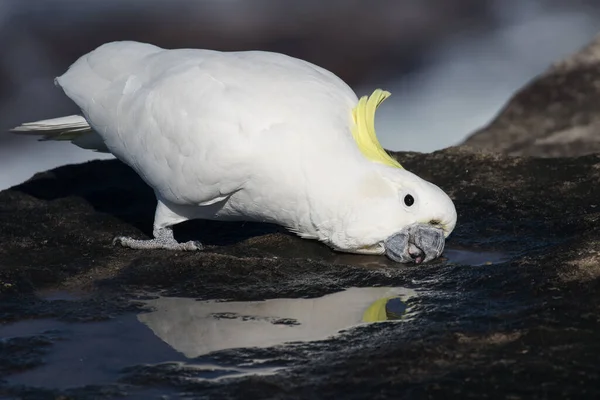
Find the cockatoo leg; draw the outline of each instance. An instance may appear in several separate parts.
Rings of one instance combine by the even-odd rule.
[[[172,227],[166,227],[153,230],[154,239],[145,240],[122,236],[117,237],[113,240],[113,244],[119,243],[124,247],[141,250],[146,249],[160,249],[180,251],[191,251],[202,250],[203,248],[202,244],[198,241],[190,241],[181,243],[176,241],[174,237]]]
[[[180,243],[175,240],[172,226],[190,219],[193,217],[193,208],[183,206],[170,203],[162,199],[157,195],[158,202],[156,207],[153,231],[154,239],[137,239],[121,236],[114,239],[113,244],[119,243],[125,247],[142,250],[145,249],[160,249],[180,251],[194,251],[203,249],[203,245],[198,241],[191,241]]]

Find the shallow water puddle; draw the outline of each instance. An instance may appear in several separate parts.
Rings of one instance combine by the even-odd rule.
[[[477,266],[495,264],[505,262],[511,260],[511,255],[506,253],[498,252],[457,249],[445,249],[444,255],[448,260],[448,262],[457,264]]]
[[[159,363],[168,360],[178,361],[186,359],[160,340],[137,321],[135,315],[125,315],[108,321],[80,323],[66,323],[50,319],[23,321],[0,327],[0,337],[5,339],[10,338],[45,334],[56,339],[44,358],[44,365],[10,376],[7,380],[13,384],[22,384],[40,387],[65,388],[83,386],[89,384],[107,384],[115,381],[121,369],[130,365]]]
[[[275,299],[253,302],[198,301],[188,298],[170,298],[162,297],[143,301],[151,311],[133,315],[124,315],[104,322],[66,323],[49,319],[24,321],[0,326],[0,339],[47,334],[55,340],[44,360],[44,365],[8,377],[8,383],[43,387],[64,388],[115,382],[121,375],[121,370],[129,366],[170,362],[180,362],[199,371],[198,376],[204,379],[216,379],[241,375],[275,373],[278,368],[263,368],[259,365],[224,366],[195,363],[192,359],[216,351],[237,348],[259,347],[264,348],[288,343],[321,340],[334,336],[343,330],[367,323],[398,319],[407,311],[404,301],[415,294],[412,290],[388,287],[354,288],[312,299]]]
[[[36,296],[43,300],[50,301],[75,301],[84,299],[88,296],[84,293],[76,292],[69,292],[61,290],[49,289],[39,290],[35,292]]]
[[[187,357],[192,358],[215,351],[231,348],[258,347],[269,347],[290,342],[322,340],[334,335],[340,331],[363,323],[393,319],[404,314],[403,302],[396,299],[400,297],[405,300],[415,293],[402,288],[374,287],[376,288],[352,288],[318,298],[306,299],[276,299],[254,302],[232,302],[198,301],[187,298],[159,298],[155,300],[145,301],[156,311],[138,315],[138,319],[147,326],[160,338]]]
[[[442,259],[449,263],[474,266],[480,266],[500,263],[508,261],[512,258],[511,254],[499,251],[490,251],[477,249],[446,248],[442,255]],[[407,265],[405,264],[400,264],[384,256],[362,255],[339,253],[335,253],[325,258],[327,262],[377,268],[386,267],[399,268]],[[413,264],[408,264],[408,266],[417,268],[420,266]]]

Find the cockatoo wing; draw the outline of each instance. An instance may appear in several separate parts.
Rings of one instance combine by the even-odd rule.
[[[79,59],[57,82],[69,97],[77,103],[92,127],[101,136],[112,153],[133,168],[163,198],[178,204],[209,204],[224,198],[243,187],[255,175],[276,167],[283,160],[320,156],[331,158],[332,151],[338,151],[345,146],[358,154],[358,149],[350,133],[351,111],[358,101],[353,91],[335,75],[310,63],[275,53],[261,52],[223,52],[190,49],[166,50],[151,45],[132,42],[114,42],[102,46]],[[270,164],[264,160],[277,160]]]

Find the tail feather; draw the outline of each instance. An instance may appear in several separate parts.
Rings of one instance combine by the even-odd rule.
[[[10,130],[19,134],[40,135],[44,135],[45,136],[43,140],[69,140],[73,137],[92,130],[83,116],[75,115],[70,116],[25,123]]]
[[[90,126],[83,116],[77,115],[76,115],[25,123],[9,130],[17,134],[42,136],[39,141],[69,141],[79,147],[85,149],[94,150],[99,152],[110,153],[103,140]]]

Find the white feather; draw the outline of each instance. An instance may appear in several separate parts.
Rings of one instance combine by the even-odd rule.
[[[41,140],[68,140],[79,147],[85,149],[106,153],[110,153],[101,136],[94,132],[85,118],[79,115],[72,115],[64,117],[37,121],[38,122],[25,123],[10,130],[18,134],[35,135],[40,135],[44,136]]]

